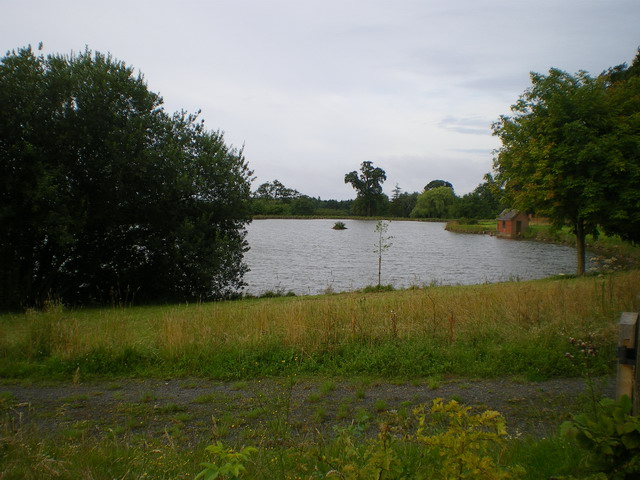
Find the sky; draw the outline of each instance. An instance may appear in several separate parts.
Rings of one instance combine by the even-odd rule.
[[[343,176],[369,160],[386,171],[385,193],[389,195],[397,184],[405,192],[421,191],[432,179],[443,179],[452,183],[458,196],[472,191],[492,169],[493,151],[501,145],[491,133],[491,124],[505,114],[530,84],[529,72],[547,73],[551,67],[574,73],[583,69],[595,76],[610,67],[632,61],[640,45],[640,0],[621,0],[161,0],[1,0],[0,53],[43,42],[45,54],[80,52],[86,48],[110,54],[143,74],[150,90],[163,96],[166,111],[199,111],[209,129],[223,131],[226,143],[242,149],[255,177],[254,187],[275,179],[307,196],[341,200],[355,198],[355,192]]]

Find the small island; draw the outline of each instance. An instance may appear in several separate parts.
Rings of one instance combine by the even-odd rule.
[[[344,222],[338,221],[337,221],[332,228],[335,230],[346,230],[347,228]]]

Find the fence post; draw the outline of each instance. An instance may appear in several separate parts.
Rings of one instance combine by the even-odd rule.
[[[640,359],[637,350],[639,345],[638,338],[638,312],[622,312],[619,324],[618,357],[618,362],[616,392],[616,399],[626,395],[633,400],[633,414],[637,416],[640,406],[640,394],[638,387],[639,370],[638,365]]]

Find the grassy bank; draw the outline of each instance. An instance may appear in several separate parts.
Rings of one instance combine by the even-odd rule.
[[[450,475],[448,460],[461,458],[462,453],[440,456],[438,448],[450,449],[476,438],[476,430],[445,429],[442,413],[424,417],[425,429],[411,399],[400,401],[394,388],[385,397],[368,378],[388,377],[392,386],[403,376],[416,388],[416,396],[429,389],[445,397],[449,375],[480,377],[516,376],[520,381],[611,372],[614,367],[617,321],[621,311],[637,311],[640,270],[580,278],[562,278],[474,286],[436,287],[389,292],[253,299],[205,304],[72,310],[53,303],[46,311],[0,315],[0,375],[6,384],[28,385],[24,380],[63,380],[73,392],[47,407],[35,406],[14,396],[6,385],[0,391],[0,479],[111,479],[116,478],[193,479],[207,460],[222,468],[239,457],[225,448],[216,454],[204,450],[205,445],[221,441],[237,451],[247,444],[257,447],[240,462],[247,468],[244,479],[372,478],[386,464],[385,478],[466,478]],[[541,479],[555,476],[588,474],[586,455],[572,440],[551,433],[544,438],[520,437],[516,430],[504,432],[498,424],[491,442],[480,447],[483,457],[491,459],[496,478]],[[191,376],[233,380],[223,392],[207,391],[185,402],[164,400],[162,390],[127,391],[123,386],[133,377],[152,377],[164,389],[168,378],[184,377],[180,390],[197,388]],[[509,409],[521,409],[527,421],[565,419],[555,406],[541,401],[530,406],[520,394],[507,397]],[[582,355],[568,338],[589,339],[596,347],[597,355]],[[569,403],[566,397],[557,397],[563,408],[578,412],[589,402]],[[104,408],[111,398],[109,421],[104,424],[92,408]],[[61,429],[54,431],[38,425],[51,417],[60,419]],[[101,391],[92,392],[90,379],[106,378]],[[475,415],[486,407],[471,412],[453,411],[457,419]],[[295,404],[308,410],[300,419],[292,414]],[[195,428],[207,434],[195,441],[190,434]],[[206,408],[206,417],[194,416],[195,407]],[[492,426],[479,425],[483,438]],[[270,383],[283,384],[279,390],[268,390]],[[179,389],[174,398],[186,398]],[[459,390],[463,404],[466,389]]]
[[[622,264],[627,266],[631,264],[636,266],[640,264],[640,248],[622,240],[618,237],[601,234],[596,237],[589,235],[585,238],[587,249],[602,255],[615,258],[618,264]],[[571,233],[570,228],[554,229],[549,224],[539,223],[531,223],[524,234],[524,239],[575,246],[576,242],[575,235]],[[484,234],[494,234],[497,229],[497,220],[479,220],[471,224],[464,221],[453,220],[448,222],[445,228],[449,231],[459,233]]]
[[[164,377],[193,375],[221,379],[239,379],[275,375],[374,375],[384,377],[409,377],[451,374],[482,377],[520,374],[532,379],[578,375],[578,367],[565,359],[569,337],[594,337],[602,354],[594,362],[594,372],[612,371],[617,319],[621,311],[635,310],[640,271],[629,271],[605,276],[452,287],[432,287],[380,293],[353,293],[312,297],[263,298],[204,304],[98,309],[69,310],[53,304],[46,311],[0,315],[0,376],[7,378],[58,378],[116,376]]]

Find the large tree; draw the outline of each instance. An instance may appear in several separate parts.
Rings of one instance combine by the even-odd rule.
[[[142,75],[134,75],[133,69],[107,55],[86,51],[78,55],[36,55],[30,47],[8,53],[0,62],[0,268],[0,308],[10,308],[41,304],[49,295],[75,304],[129,299],[155,300],[209,299],[227,295],[240,288],[246,267],[242,261],[250,191],[250,173],[241,152],[226,146],[221,133],[208,131],[196,115],[164,113],[160,96],[148,90]]]
[[[361,164],[360,173],[353,171],[345,175],[344,183],[350,183],[357,192],[357,197],[354,203],[354,212],[358,215],[363,215],[370,216],[382,213],[388,201],[387,197],[382,192],[382,184],[386,179],[386,174],[384,170],[378,167],[374,167],[372,162],[366,161]]]
[[[453,212],[452,210],[456,201],[456,197],[453,189],[445,186],[440,186],[425,191],[417,197],[417,202],[409,216],[413,218],[448,218],[452,216]]]
[[[480,184],[471,192],[459,197],[455,203],[454,212],[454,216],[459,218],[482,219],[488,219],[495,218],[504,208],[500,201],[499,194],[499,190],[491,174],[487,174],[484,182]]]
[[[503,142],[493,162],[497,182],[504,188],[506,197],[513,207],[547,216],[558,226],[569,224],[577,238],[577,273],[582,274],[585,270],[585,236],[590,233],[597,233],[599,225],[611,233],[620,233],[630,240],[639,240],[640,210],[640,90],[637,76],[615,82],[607,73],[594,78],[583,72],[572,75],[553,68],[548,75],[531,73],[531,85],[511,108],[513,115],[501,117],[493,126],[493,132]]]

